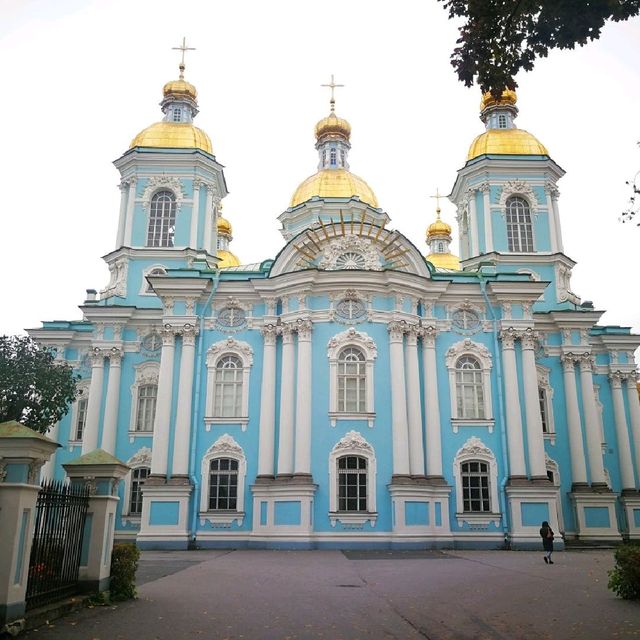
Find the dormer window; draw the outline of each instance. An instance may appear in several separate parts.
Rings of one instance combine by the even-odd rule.
[[[173,121],[176,122],[181,122],[181,109],[179,108],[174,108],[173,111]]]
[[[330,165],[332,166],[336,166],[337,164],[337,150],[333,147],[330,151]]]
[[[499,114],[498,119],[498,128],[502,129],[506,129],[507,127],[507,116],[504,114]]]

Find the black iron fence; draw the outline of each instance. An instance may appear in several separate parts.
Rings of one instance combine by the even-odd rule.
[[[30,560],[26,597],[26,605],[27,609],[46,604],[74,594],[77,587],[85,521],[88,505],[89,495],[86,487],[72,486],[59,481],[51,481],[43,484],[38,496],[36,508],[34,537]]]

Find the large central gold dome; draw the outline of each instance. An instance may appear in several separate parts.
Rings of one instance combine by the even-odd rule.
[[[289,205],[293,208],[315,196],[322,198],[350,198],[357,195],[359,199],[377,209],[378,201],[372,189],[364,180],[345,169],[323,169],[303,181],[296,190]]]
[[[178,123],[162,121],[154,124],[137,134],[130,144],[130,148],[139,147],[166,148],[191,148],[200,149],[210,154],[213,154],[211,141],[208,135],[202,130],[190,123]]]

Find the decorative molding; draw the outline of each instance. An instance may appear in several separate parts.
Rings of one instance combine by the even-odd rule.
[[[172,191],[175,197],[176,213],[180,210],[185,195],[183,189],[181,180],[173,176],[151,176],[148,180],[142,195],[142,206],[145,211],[149,209],[151,200],[154,194],[159,191],[166,189]]]
[[[226,339],[213,344],[208,350],[206,360],[208,367],[214,367],[217,360],[220,355],[227,352],[231,352],[241,356],[245,367],[253,365],[253,350],[249,344],[243,341],[239,341],[231,337]]]
[[[504,183],[499,192],[498,203],[500,207],[502,215],[506,215],[506,203],[508,198],[512,196],[520,196],[527,200],[532,214],[537,216],[538,210],[538,200],[536,195],[530,184],[521,180],[512,180]]]
[[[328,357],[337,359],[338,353],[343,346],[350,344],[355,344],[364,348],[369,358],[373,359],[377,359],[377,349],[375,341],[366,333],[357,331],[353,326],[348,329],[333,336],[327,343],[328,351]]]
[[[381,256],[370,240],[353,234],[347,234],[332,241],[324,250],[318,264],[318,268],[326,270],[348,270],[352,269],[378,271],[382,271]]]
[[[108,264],[110,277],[109,282],[105,288],[100,291],[100,298],[105,299],[113,296],[126,297],[127,293],[128,258],[121,257]]]
[[[346,433],[344,437],[336,443],[332,450],[335,453],[343,455],[345,450],[353,451],[354,453],[361,452],[365,452],[370,455],[374,455],[374,449],[359,432],[353,430]]]
[[[205,456],[216,457],[231,455],[239,457],[244,456],[244,453],[242,448],[231,435],[225,433],[216,440],[209,448],[205,454]]]
[[[148,467],[150,468],[152,460],[152,450],[148,447],[142,447],[132,456],[131,456],[127,462],[127,465],[133,468],[138,467]]]
[[[483,345],[473,341],[467,338],[451,346],[447,352],[446,357],[446,365],[449,369],[453,369],[459,357],[466,353],[474,355],[480,359],[483,365],[489,368],[491,367],[492,359],[491,354],[487,348]]]

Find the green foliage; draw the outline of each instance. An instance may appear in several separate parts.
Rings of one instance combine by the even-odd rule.
[[[626,544],[617,548],[614,555],[616,563],[616,567],[608,572],[609,578],[608,587],[621,598],[637,600],[640,599],[640,545],[636,544]]]
[[[135,575],[137,570],[140,553],[139,549],[133,544],[115,544],[112,553],[111,568],[110,597],[111,601],[121,601],[136,598]]]
[[[76,379],[69,364],[55,362],[55,354],[39,345],[36,341],[27,336],[0,336],[0,422],[15,420],[28,427],[41,433],[45,433],[68,412],[70,405],[76,398]]]
[[[490,90],[497,99],[505,88],[515,89],[517,84],[514,78],[520,69],[531,70],[537,58],[546,57],[551,49],[572,49],[599,38],[603,27],[608,20],[622,21],[640,13],[640,0],[440,0],[449,12],[449,17],[466,19],[460,29],[460,36],[451,58],[451,62],[461,82],[470,87],[477,81],[483,92]]]

